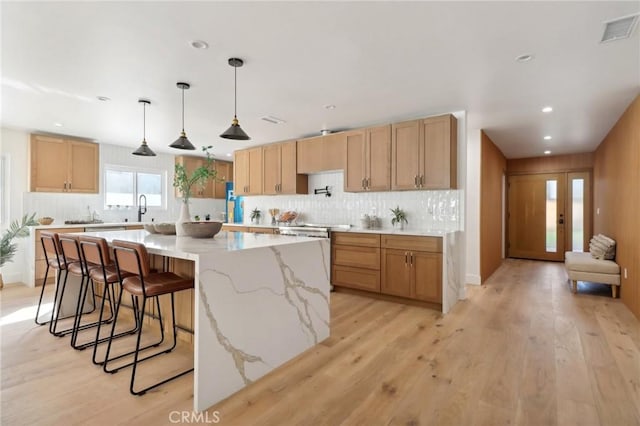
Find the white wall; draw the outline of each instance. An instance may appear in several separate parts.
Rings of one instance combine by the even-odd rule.
[[[480,268],[480,237],[479,233],[480,219],[480,182],[481,144],[481,134],[479,129],[474,129],[467,132],[467,154],[466,171],[467,175],[466,180],[466,222],[465,226],[466,234],[466,283],[471,284],[481,284]]]

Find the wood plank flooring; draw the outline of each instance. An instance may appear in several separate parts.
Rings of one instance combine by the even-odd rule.
[[[444,317],[436,311],[341,293],[331,294],[331,337],[254,384],[208,410],[208,417],[200,417],[200,423],[231,425],[623,425],[640,425],[640,323],[619,300],[611,299],[609,286],[580,285],[578,294],[571,294],[562,264],[508,259],[483,287],[468,286],[468,297]],[[102,424],[153,425],[172,424],[192,408],[193,376],[186,376],[138,398],[128,394],[129,369],[109,376],[90,363],[91,351],[72,351],[66,338],[52,338],[44,327],[34,326],[31,311],[37,299],[37,290],[21,287],[6,287],[0,294],[1,371],[1,424],[6,425]],[[142,380],[151,380],[189,365],[192,354],[188,344],[181,343],[177,353],[161,357],[140,371]],[[25,320],[16,320],[21,312],[28,314]]]

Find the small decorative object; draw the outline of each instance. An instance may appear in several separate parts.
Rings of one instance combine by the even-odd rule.
[[[206,214],[205,216],[205,220],[208,221],[210,220],[210,214]]]
[[[175,235],[177,230],[177,224],[173,223],[157,223],[159,224],[154,224],[154,230],[158,233],[168,235]]]
[[[258,223],[261,217],[261,212],[257,207],[253,209],[250,214],[250,218],[252,223]]]
[[[155,229],[155,224],[153,223],[144,223],[143,226],[144,230],[152,234],[158,233],[157,232]]]
[[[42,225],[49,225],[53,223],[54,219],[55,218],[49,217],[42,217],[38,219],[39,224]]]
[[[200,221],[200,217],[199,215],[195,215],[194,217],[195,221]]]
[[[298,213],[294,211],[286,211],[282,213],[281,213],[277,221],[283,223],[290,224],[296,220],[298,216]]]
[[[399,226],[400,230],[404,229],[404,224],[408,224],[408,222],[406,218],[406,213],[401,209],[400,209],[398,205],[395,209],[390,209],[393,214],[393,216],[391,220],[392,226],[397,227],[395,226]]]
[[[195,238],[211,238],[215,235],[221,230],[222,226],[222,222],[214,221],[208,222],[185,222],[183,225],[185,231],[185,235]]]
[[[213,146],[203,146],[202,149],[206,155],[206,160],[203,166],[198,167],[189,175],[184,165],[180,164],[176,164],[173,185],[178,189],[182,196],[182,203],[180,217],[177,222],[176,232],[178,236],[184,235],[180,224],[191,221],[189,209],[189,200],[192,194],[193,186],[197,185],[203,189],[206,185],[208,181],[217,181],[217,172],[214,167],[214,159],[209,150]]]
[[[361,223],[361,227],[364,229],[369,229],[371,226],[370,218],[368,214],[363,214],[360,219]]]
[[[4,266],[4,264],[12,261],[17,249],[17,244],[12,242],[14,238],[22,238],[27,237],[30,233],[28,227],[38,225],[38,223],[35,219],[36,214],[35,213],[30,216],[26,215],[23,216],[20,222],[16,220],[10,224],[7,230],[5,230],[0,239],[0,267]],[[0,271],[0,289],[4,288],[3,287],[2,275]]]
[[[271,223],[272,225],[276,225],[276,218],[279,213],[279,209],[275,208],[272,208],[268,210],[271,217]]]

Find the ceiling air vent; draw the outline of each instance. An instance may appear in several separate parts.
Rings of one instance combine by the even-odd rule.
[[[637,23],[639,14],[622,17],[617,19],[605,22],[605,27],[601,42],[606,42],[613,41],[630,37]]]
[[[261,119],[270,123],[275,124],[281,124],[286,123],[286,121],[276,117],[270,115],[266,115],[266,116],[261,117]]]

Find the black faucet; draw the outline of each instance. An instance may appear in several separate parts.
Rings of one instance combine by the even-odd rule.
[[[146,214],[147,210],[147,202],[146,197],[143,193],[139,196],[138,205],[138,212],[137,221],[140,222],[142,221],[142,215]],[[142,203],[142,202],[144,199],[144,207]]]

